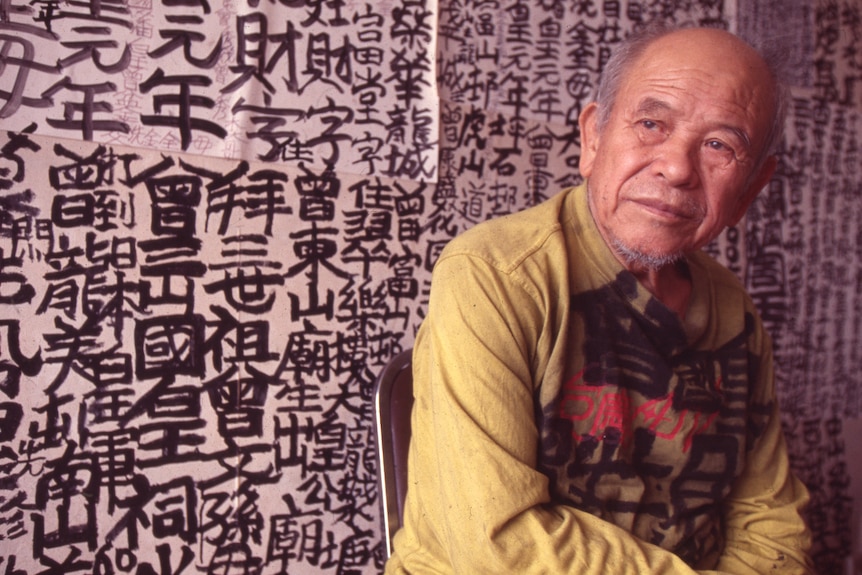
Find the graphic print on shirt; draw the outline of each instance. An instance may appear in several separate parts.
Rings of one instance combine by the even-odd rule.
[[[746,447],[761,433],[772,406],[748,404],[748,384],[758,371],[759,359],[748,352],[747,339],[754,329],[754,317],[747,316],[739,334],[716,350],[704,351],[688,348],[685,334],[676,316],[656,299],[650,299],[642,312],[632,304],[637,294],[636,278],[624,271],[607,287],[571,296],[571,313],[580,317],[587,333],[570,333],[573,354],[582,354],[584,369],[563,383],[555,403],[543,407],[540,467],[550,480],[555,501],[575,506],[625,528],[642,539],[672,550],[692,565],[721,551],[721,502],[741,469]]]

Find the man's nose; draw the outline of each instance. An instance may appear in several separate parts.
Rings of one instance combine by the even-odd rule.
[[[656,173],[662,177],[672,186],[683,188],[694,186],[699,182],[698,165],[698,155],[699,145],[681,136],[670,136],[657,150],[658,154],[653,163]]]

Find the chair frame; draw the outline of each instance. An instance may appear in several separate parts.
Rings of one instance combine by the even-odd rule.
[[[404,497],[407,486],[407,448],[411,431],[410,424],[410,415],[413,403],[412,386],[412,348],[399,353],[390,360],[379,375],[375,383],[374,394],[374,406],[375,424],[378,458],[378,495],[380,502],[386,558],[392,555],[392,539],[396,532],[402,525]]]

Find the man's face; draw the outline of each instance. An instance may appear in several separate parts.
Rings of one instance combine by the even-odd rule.
[[[774,157],[757,166],[773,115],[773,87],[767,68],[755,53],[731,36],[717,31],[690,30],[671,34],[654,42],[632,65],[621,84],[606,126],[599,128],[595,103],[586,108],[581,115],[582,153],[580,168],[583,176],[587,177],[591,212],[605,240],[629,268],[635,253],[653,262],[675,258],[704,246],[728,226],[736,223],[774,171]]]

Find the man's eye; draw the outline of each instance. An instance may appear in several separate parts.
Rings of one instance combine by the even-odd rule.
[[[734,150],[729,146],[723,142],[718,140],[710,140],[705,144],[708,148],[714,151],[719,152],[730,154],[734,154]]]
[[[637,128],[636,129],[642,142],[648,144],[656,144],[662,142],[667,136],[665,126],[659,121],[648,119],[641,119],[636,123]]]

